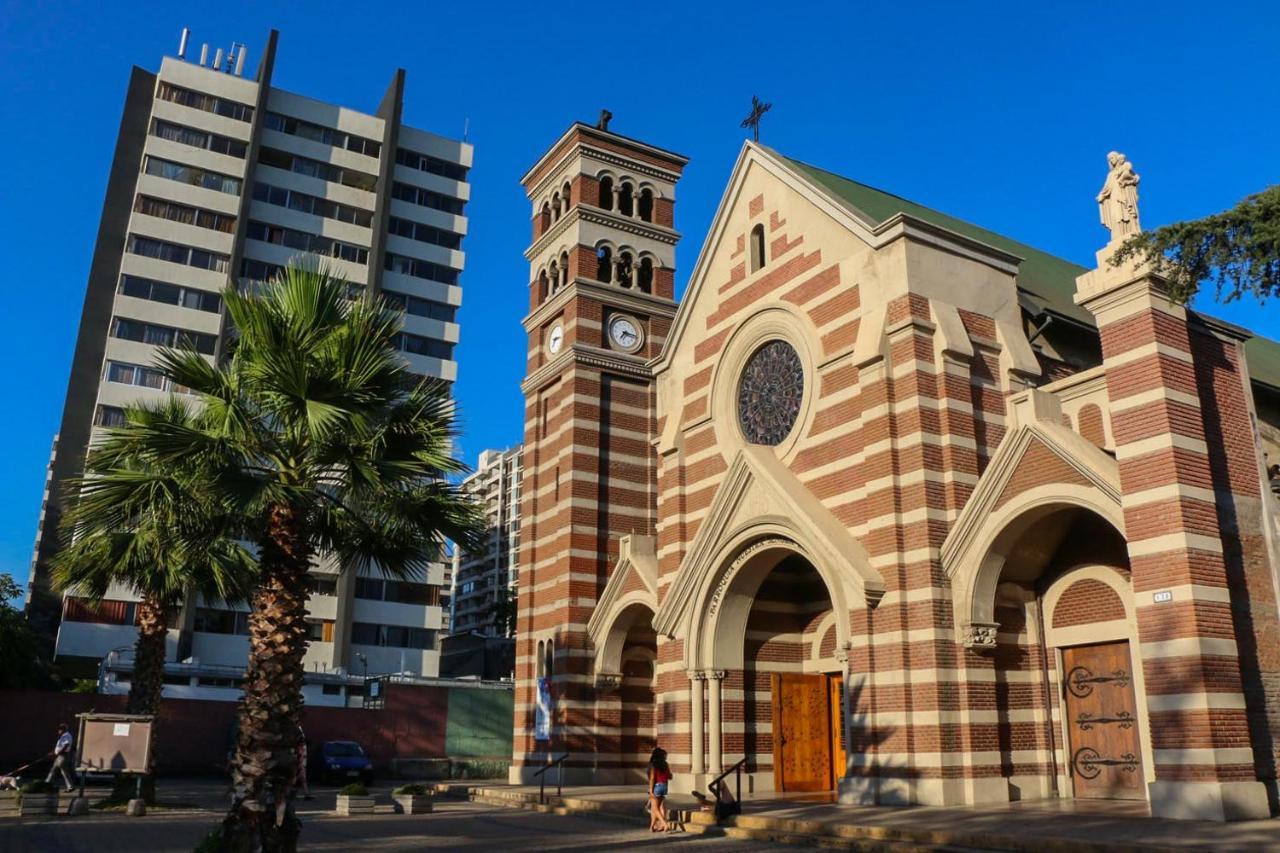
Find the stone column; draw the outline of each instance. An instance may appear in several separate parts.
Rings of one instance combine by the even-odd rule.
[[[691,772],[694,777],[693,784],[699,784],[698,777],[705,773],[704,727],[703,700],[703,683],[704,677],[701,672],[694,671],[690,672],[691,700]]]
[[[726,673],[721,671],[709,671],[704,674],[709,681],[709,696],[708,707],[710,718],[710,765],[707,772],[718,776],[723,770],[722,747],[723,741],[722,718],[722,683]]]
[[[1076,301],[1094,313],[1099,324],[1121,484],[1121,495],[1140,645],[1133,657],[1143,668],[1155,766],[1147,769],[1152,814],[1164,817],[1221,820],[1268,817],[1266,789],[1256,779],[1237,642],[1232,625],[1231,554],[1239,548],[1237,534],[1221,525],[1216,507],[1214,459],[1219,449],[1207,440],[1206,422],[1215,414],[1205,408],[1197,379],[1193,316],[1168,298],[1165,281],[1151,270],[1132,264],[1119,268],[1109,265],[1114,243],[1098,253],[1099,268],[1078,278]]]

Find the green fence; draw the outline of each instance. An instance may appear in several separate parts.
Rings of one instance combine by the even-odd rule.
[[[513,748],[513,726],[514,692],[508,689],[496,689],[477,687],[451,687],[448,691],[448,708],[446,730],[446,754],[453,759],[478,758],[510,760]]]

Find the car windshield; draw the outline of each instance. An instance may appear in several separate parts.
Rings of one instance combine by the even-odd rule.
[[[325,747],[326,754],[336,757],[356,757],[365,755],[359,744],[352,742],[328,742]]]

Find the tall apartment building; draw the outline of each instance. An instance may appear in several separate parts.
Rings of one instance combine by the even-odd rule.
[[[123,590],[96,609],[73,597],[60,598],[50,589],[48,563],[57,546],[58,497],[66,480],[79,474],[96,429],[121,421],[124,405],[136,400],[157,401],[176,391],[152,366],[159,346],[190,345],[212,360],[219,355],[224,318],[221,291],[230,283],[264,279],[302,252],[317,255],[346,279],[401,306],[406,314],[399,344],[414,373],[453,381],[463,252],[472,146],[408,126],[401,120],[405,72],[396,71],[376,111],[369,114],[279,89],[271,85],[278,33],[271,31],[255,77],[244,77],[245,47],[187,58],[185,30],[178,56],[163,58],[158,74],[136,67],[132,70],[108,185],[34,559],[28,601],[30,618],[50,634],[57,628],[56,653],[60,660],[95,664],[113,649],[133,644],[133,596]],[[449,567],[435,563],[421,584],[318,572],[309,609],[314,632],[307,660],[308,670],[435,675],[438,665],[437,634],[445,624],[441,598]],[[171,632],[170,659],[243,667],[246,648],[245,614],[213,602],[189,601]]]
[[[518,577],[517,555],[519,547],[520,501],[522,470],[522,446],[504,450],[485,450],[480,455],[476,471],[461,483],[463,491],[473,497],[483,509],[487,524],[487,533],[483,547],[475,552],[456,547],[453,558],[452,633],[478,632],[487,636],[510,636],[513,632],[514,620],[503,631],[495,622],[495,607],[505,595],[514,595]]]

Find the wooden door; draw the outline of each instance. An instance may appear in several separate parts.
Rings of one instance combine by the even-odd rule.
[[[773,675],[773,712],[774,764],[777,788],[781,791],[825,791],[831,789],[831,751],[830,700],[827,677],[821,674],[779,673]]]
[[[845,744],[844,708],[845,698],[843,678],[842,674],[827,675],[829,694],[829,708],[831,747],[831,778],[830,789],[835,790],[846,771],[847,754]]]
[[[1120,641],[1062,649],[1064,693],[1070,752],[1069,765],[1076,798],[1144,798],[1145,780],[1142,768],[1137,709],[1128,641]]]

